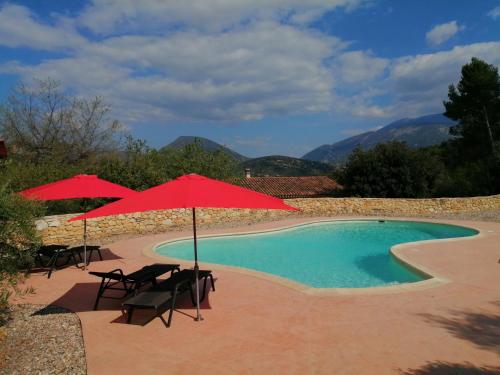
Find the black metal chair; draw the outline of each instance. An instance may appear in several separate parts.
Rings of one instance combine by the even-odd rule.
[[[50,245],[44,245],[39,248],[35,257],[35,261],[39,263],[43,268],[49,268],[48,274],[48,278],[50,278],[54,270],[59,267],[66,266],[71,260],[75,266],[80,267],[75,255],[77,253],[71,248],[67,245],[57,244],[52,244]],[[65,258],[66,258],[64,263],[58,265],[58,261]],[[43,258],[47,258],[48,260],[46,263]]]
[[[182,294],[189,291],[192,303],[196,304],[193,288],[193,284],[196,282],[195,277],[195,271],[186,269],[171,275],[171,277],[128,299],[122,304],[123,308],[123,312],[127,314],[127,323],[131,323],[133,313],[136,308],[145,309],[155,309],[155,314],[150,321],[157,317],[161,319],[167,327],[170,327],[173,313],[175,309],[177,297]],[[198,280],[204,280],[204,284],[203,293],[200,299],[200,302],[204,300],[206,293],[207,280],[210,278],[212,288],[215,292],[215,287],[213,277],[210,270],[199,270]],[[162,313],[168,309],[169,311],[168,319],[165,323]]]
[[[213,277],[212,272],[211,270],[199,270],[198,273],[198,280],[203,280],[203,287],[202,294],[200,297],[200,302],[201,302],[205,299],[208,279],[210,279],[211,285],[212,290],[215,291],[215,285]],[[180,272],[184,272],[184,275],[186,275],[186,278],[191,278],[194,284],[195,272],[195,271],[191,269],[185,269]],[[196,302],[193,295],[192,296],[192,300],[194,306]]]
[[[87,254],[87,263],[85,264],[89,265],[91,261],[93,255],[95,251],[96,252],[102,262],[103,259],[100,246],[96,245],[88,245],[86,246]],[[85,250],[83,245],[81,246],[72,247],[71,250],[78,254],[80,261],[83,262],[82,254],[83,254]]]
[[[101,278],[101,282],[94,305],[94,310],[97,310],[100,298],[117,299],[123,299],[131,293],[135,293],[145,284],[150,283],[154,285],[157,283],[156,278],[166,273],[171,272],[171,277],[175,272],[180,270],[178,264],[152,264],[154,265],[149,265],[129,274],[124,274],[121,269],[117,269],[107,272],[88,272],[90,274]],[[113,296],[103,296],[106,290],[118,290],[125,293],[119,297]]]

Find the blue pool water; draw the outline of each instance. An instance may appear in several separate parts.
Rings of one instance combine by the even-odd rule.
[[[412,270],[395,259],[389,251],[392,246],[401,243],[417,241],[471,236],[477,234],[477,230],[456,226],[431,223],[399,221],[334,221],[304,225],[284,230],[258,234],[223,236],[198,239],[199,261],[247,268],[281,276],[309,286],[321,288],[348,288],[377,286],[413,282],[423,280],[425,276]],[[181,240],[157,246],[156,252],[169,257],[193,261],[193,240]]]

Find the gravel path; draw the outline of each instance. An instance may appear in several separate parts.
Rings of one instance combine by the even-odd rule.
[[[0,338],[0,374],[69,374],[73,375],[86,374],[86,361],[80,322],[78,316],[66,309],[55,306],[33,305],[26,304],[22,305],[13,305],[11,318],[3,328],[3,334]]]

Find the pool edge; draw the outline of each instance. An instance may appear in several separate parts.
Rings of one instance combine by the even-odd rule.
[[[222,237],[228,236],[260,234],[286,230],[317,223],[340,221],[375,221],[379,220],[394,221],[408,221],[451,225],[476,230],[476,234],[470,236],[417,241],[397,244],[389,248],[389,253],[406,266],[428,278],[420,281],[391,285],[356,288],[315,288],[286,278],[260,271],[234,266],[203,262],[203,264],[212,269],[242,274],[265,280],[313,296],[393,294],[407,292],[425,290],[449,283],[450,280],[425,266],[409,259],[403,253],[410,251],[416,244],[422,246],[439,242],[462,241],[473,240],[484,236],[484,231],[468,222],[467,225],[459,224],[452,220],[444,220],[420,218],[405,218],[383,217],[327,218],[308,218],[304,222],[251,231],[238,231],[223,233],[214,233],[197,237],[201,238]],[[151,258],[178,263],[185,267],[192,267],[192,262],[158,254],[154,249],[164,244],[192,239],[192,235],[179,237],[156,243],[143,249],[143,255]]]

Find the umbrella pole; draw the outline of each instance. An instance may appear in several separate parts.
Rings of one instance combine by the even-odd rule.
[[[204,319],[203,318],[200,313],[200,305],[199,300],[200,302],[199,293],[199,282],[198,278],[199,274],[198,257],[197,250],[197,245],[196,222],[196,216],[195,209],[194,206],[192,210],[193,218],[194,249],[195,259],[195,264],[194,268],[195,274],[195,279],[196,299],[196,303],[197,315],[195,319],[196,321],[200,321]]]
[[[87,262],[87,245],[86,247],[87,239],[87,221],[88,220],[84,219],[84,233],[83,238],[84,256],[84,270],[86,270]]]

